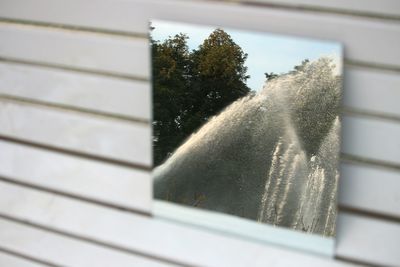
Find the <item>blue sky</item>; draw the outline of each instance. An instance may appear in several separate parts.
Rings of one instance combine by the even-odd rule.
[[[251,76],[247,81],[247,85],[253,90],[257,91],[261,90],[265,80],[264,72],[284,73],[292,70],[294,66],[300,64],[302,60],[306,59],[313,60],[323,56],[330,56],[336,58],[337,62],[341,62],[341,47],[340,43],[322,41],[313,39],[293,37],[290,36],[248,31],[236,30],[224,27],[223,28],[242,49],[248,56],[245,64],[248,68],[247,73]],[[156,20],[151,22],[154,29],[151,34],[154,39],[162,41],[169,37],[179,33],[185,33],[189,36],[188,45],[190,50],[195,49],[203,42],[216,27],[210,26],[203,26],[191,24],[171,22],[167,21]]]

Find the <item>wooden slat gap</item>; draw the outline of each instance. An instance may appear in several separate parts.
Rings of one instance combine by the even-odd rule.
[[[72,238],[82,241],[105,247],[109,249],[115,250],[126,253],[135,255],[153,260],[171,264],[182,266],[189,266],[188,264],[184,263],[171,259],[163,257],[150,254],[143,252],[130,248],[123,247],[119,245],[108,243],[102,241],[96,240],[92,238],[80,236],[76,234],[59,230],[51,227],[26,220],[21,219],[12,217],[2,213],[0,213],[0,218],[16,223],[23,225],[28,226],[42,230],[57,234],[65,237]],[[190,265],[190,267],[196,267],[191,265]]]
[[[361,266],[370,267],[377,267],[380,265],[376,265],[369,262],[358,260],[346,257],[335,255],[334,259],[338,261],[340,261],[344,262]]]
[[[17,252],[10,250],[5,248],[0,245],[0,252],[11,255],[15,257],[20,258],[46,266],[53,267],[61,267],[61,265],[58,265],[51,262],[42,260],[34,257],[30,256]]]
[[[347,115],[361,117],[371,118],[375,119],[386,120],[391,122],[400,123],[400,116],[398,116],[390,114],[377,112],[373,111],[373,112],[361,109],[356,109],[348,107],[342,107],[340,111],[342,115]]]
[[[386,71],[400,75],[400,66],[396,66],[383,64],[370,62],[366,62],[354,60],[349,60],[351,59],[344,58],[344,66],[365,68],[373,70],[384,71]],[[347,73],[343,74],[346,75],[346,74]]]
[[[400,217],[398,216],[385,214],[377,212],[365,210],[347,205],[339,205],[337,210],[341,213],[347,213],[354,214],[360,216],[371,218],[388,221],[389,222],[400,223]]]
[[[363,157],[351,155],[346,153],[341,153],[340,158],[341,156],[341,162],[347,163],[358,164],[367,165],[380,168],[390,169],[396,171],[400,171],[400,164],[371,159]]]
[[[67,193],[60,190],[52,189],[46,187],[33,184],[33,183],[18,181],[12,178],[0,175],[0,181],[7,183],[24,187],[39,191],[44,192],[60,195],[69,198],[77,200],[91,203],[97,205],[103,206],[109,208],[115,209],[122,212],[127,212],[136,214],[144,216],[150,217],[152,216],[150,212],[136,209],[129,207],[113,204],[103,201],[97,200],[79,195],[71,193]],[[115,179],[119,179],[116,176]]]
[[[116,120],[132,124],[150,125],[150,121],[145,119],[137,118],[120,114],[105,112],[89,109],[68,105],[58,103],[54,103],[28,98],[0,93],[0,101],[3,100],[9,102],[13,102],[21,104],[36,106],[45,107],[47,108],[60,110],[66,112],[72,112],[88,116],[93,116],[108,120]]]
[[[0,135],[0,140],[6,141],[11,143],[24,145],[49,151],[69,155],[76,157],[87,159],[115,165],[140,170],[149,171],[153,170],[151,166],[144,165],[142,164],[124,161],[102,156],[100,156],[63,148],[51,146],[46,144],[33,142],[13,137],[4,135]]]
[[[114,30],[110,30],[90,27],[78,26],[56,23],[43,22],[39,21],[35,21],[20,19],[16,19],[10,18],[0,17],[0,23],[4,23],[11,24],[29,26],[38,27],[50,29],[63,30],[86,33],[89,34],[99,34],[111,36],[122,37],[132,38],[139,39],[144,39],[148,40],[149,36],[148,34],[132,32]]]
[[[132,75],[126,75],[112,72],[95,70],[87,69],[72,67],[64,65],[59,64],[47,63],[33,61],[17,59],[0,56],[0,61],[7,63],[12,63],[25,65],[44,68],[55,69],[72,72],[102,76],[110,77],[128,80],[147,82],[150,82],[149,78],[145,77],[138,76]]]
[[[356,17],[378,20],[391,21],[400,22],[400,16],[397,15],[385,14],[364,11],[352,10],[340,8],[327,7],[307,5],[308,4],[299,4],[295,5],[276,3],[271,3],[252,1],[243,1],[237,0],[237,2],[243,5],[250,6],[267,8],[276,9],[289,10],[302,12],[317,13],[329,14],[345,16]]]

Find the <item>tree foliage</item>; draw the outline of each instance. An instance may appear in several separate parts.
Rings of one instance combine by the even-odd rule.
[[[264,73],[266,77],[266,80],[269,81],[278,77],[279,77],[279,75],[272,72],[268,73],[267,71],[266,73]]]
[[[154,92],[153,98],[154,108],[153,129],[154,165],[156,166],[163,162],[185,139],[211,117],[228,105],[239,98],[246,95],[250,90],[246,85],[246,81],[249,77],[246,73],[245,63],[247,56],[225,31],[216,28],[209,36],[197,49],[190,52],[187,43],[188,36],[181,33],[169,38],[162,42],[151,40],[152,50],[152,61],[153,67],[152,72]]]

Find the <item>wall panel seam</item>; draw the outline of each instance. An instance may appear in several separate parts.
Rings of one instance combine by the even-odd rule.
[[[105,201],[100,200],[96,200],[88,197],[84,197],[73,193],[67,193],[60,190],[52,189],[48,188],[44,186],[36,185],[32,183],[18,181],[15,179],[8,177],[6,177],[0,174],[0,181],[9,184],[11,184],[30,189],[38,191],[45,192],[62,196],[71,199],[73,199],[105,207],[114,209],[123,212],[127,212],[136,214],[144,216],[151,217],[152,216],[150,212],[129,207],[110,203]],[[117,177],[114,179],[118,179]]]
[[[75,150],[57,147],[50,145],[30,141],[18,138],[13,137],[15,136],[0,135],[0,140],[6,141],[11,143],[18,144],[41,149],[53,152],[57,152],[63,154],[73,156],[78,158],[82,158],[115,165],[120,166],[126,167],[134,169],[147,171],[151,171],[152,167],[147,165],[125,161],[103,156],[81,152]]]
[[[375,267],[380,266],[372,263],[360,260],[357,260],[352,258],[346,257],[335,255],[334,259],[338,261],[346,262],[347,263],[354,264],[358,266]]]
[[[125,115],[106,112],[79,107],[63,104],[57,103],[53,103],[48,101],[44,101],[28,98],[6,94],[0,93],[0,101],[4,100],[6,102],[11,102],[25,105],[29,105],[33,106],[58,110],[65,112],[72,112],[83,115],[83,116],[96,117],[107,120],[114,120],[121,121],[126,123],[135,125],[139,124],[144,125],[150,125],[150,121],[148,120]]]
[[[378,13],[341,8],[325,7],[315,5],[305,4],[287,4],[273,3],[254,1],[248,0],[250,1],[243,1],[237,0],[237,2],[243,5],[260,7],[290,10],[302,12],[315,13],[324,13],[338,15],[353,17],[357,17],[369,19],[373,20],[394,21],[400,21],[400,16],[396,15]],[[222,0],[222,2],[227,2],[224,0]]]
[[[375,70],[381,71],[385,71],[393,73],[400,75],[400,66],[395,66],[383,64],[375,63],[371,62],[367,62],[352,60],[350,60],[346,58],[344,58],[344,66],[357,67],[365,68]],[[346,49],[345,45],[344,48],[345,49]],[[338,40],[339,42],[341,41],[339,40]],[[400,28],[400,23],[399,26]],[[346,69],[345,67],[344,70]]]
[[[341,213],[346,213],[368,218],[378,219],[382,221],[392,222],[400,224],[400,217],[398,216],[390,215],[377,212],[354,207],[353,207],[349,205],[345,205],[339,204],[338,207],[338,211]],[[340,179],[339,182],[340,184]]]
[[[19,258],[23,259],[40,264],[45,266],[54,267],[61,267],[61,265],[57,265],[57,264],[30,256],[8,249],[4,248],[1,244],[0,247],[0,252]],[[4,267],[6,267],[5,265]]]
[[[396,164],[396,163],[382,161],[380,160],[376,160],[359,156],[357,156],[342,152],[340,156],[341,162],[346,163],[356,164],[365,165],[373,167],[383,168],[396,171],[400,171],[400,164]]]
[[[48,63],[26,60],[18,59],[2,56],[0,54],[0,61],[6,63],[12,63],[24,65],[33,66],[44,68],[56,69],[71,72],[75,72],[85,74],[97,75],[102,76],[122,79],[129,80],[146,82],[150,81],[148,77],[137,76],[133,75],[127,75],[105,71],[96,70],[83,68],[73,67],[66,65],[52,63]]]
[[[20,19],[17,19],[0,17],[0,23],[5,23],[9,24],[22,25],[37,27],[58,30],[62,31],[69,30],[67,31],[80,32],[90,34],[100,34],[112,37],[112,36],[125,37],[137,39],[148,39],[148,34],[134,32],[130,32],[114,30],[110,30],[98,28],[80,26],[76,26],[65,24],[45,22]]]
[[[153,260],[177,265],[182,266],[189,266],[188,264],[171,259],[166,258],[154,255],[130,248],[123,247],[115,244],[107,243],[103,241],[96,240],[91,238],[82,236],[72,233],[66,232],[47,226],[43,225],[27,220],[17,218],[1,213],[0,214],[0,218],[16,223],[23,225],[28,226],[42,230],[60,235],[65,237],[72,238],[82,241],[87,242],[104,247],[110,249],[119,251],[135,255]],[[194,265],[189,267],[195,267]]]
[[[348,107],[344,106],[346,107],[342,107],[340,111],[341,115],[344,115],[353,116],[366,118],[382,120],[388,121],[392,123],[400,123],[400,116],[393,115],[381,112],[372,111],[368,111],[363,109],[357,108]],[[344,88],[350,90],[352,89],[350,88]]]

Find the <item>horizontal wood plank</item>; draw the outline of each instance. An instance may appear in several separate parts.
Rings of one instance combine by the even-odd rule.
[[[358,165],[346,163],[341,163],[341,175],[339,185],[339,204],[348,207],[392,216],[400,218],[400,193],[398,189],[400,188],[400,172],[383,168],[372,167],[365,165]]]
[[[371,0],[367,1],[363,0],[332,0],[328,1],[310,0],[242,0],[241,2],[261,3],[266,4],[274,4],[285,7],[286,6],[291,7],[308,9],[315,10],[339,11],[344,11],[348,13],[371,15],[389,16],[400,17],[400,3],[396,0]]]
[[[149,49],[146,54],[141,52],[148,47],[148,40],[141,38],[135,38],[94,33],[83,33],[66,30],[9,23],[0,22],[0,57],[55,65],[92,71],[96,71],[119,75],[123,75],[142,78],[148,78],[150,70]]]
[[[345,70],[343,87],[343,104],[346,108],[373,113],[392,116],[400,118],[400,107],[399,103],[400,95],[400,75],[397,73],[350,66],[345,66],[344,69]]]
[[[76,267],[93,266],[152,266],[156,267],[167,266],[172,266],[172,265],[155,260],[124,252],[68,237],[57,234],[0,218],[0,246],[12,251],[23,255],[59,266],[72,266]],[[10,265],[2,265],[7,267]]]
[[[38,187],[99,202],[108,204],[127,209],[137,210],[150,213],[152,198],[152,185],[151,174],[148,172],[80,158],[44,150],[6,142],[0,140],[0,179],[3,178],[19,183],[27,184]]]
[[[374,119],[362,116],[344,116],[342,127],[342,140],[341,151],[349,155],[380,161],[387,162],[391,164],[400,164],[400,124],[396,122],[385,120]]]
[[[79,113],[71,112],[49,108],[45,108],[27,104],[10,101],[5,101],[0,98],[0,135],[31,141],[36,143],[50,145],[58,148],[78,151],[92,155],[99,156],[136,164],[141,164],[147,166],[151,166],[151,129],[149,125],[145,124],[130,123],[122,121],[93,116],[86,116]]]
[[[120,32],[120,31],[134,33],[136,28],[135,21],[135,15],[144,10],[134,1],[130,1],[118,0],[114,1],[102,0],[97,0],[94,2],[85,2],[74,0],[69,1],[59,0],[50,1],[46,0],[31,0],[23,1],[5,0],[1,2],[0,16],[4,18],[18,19],[32,21],[60,24],[89,28],[110,30]],[[96,12],[93,12],[95,6]]]
[[[44,267],[49,265],[47,265],[41,264],[27,259],[9,254],[3,253],[5,252],[0,252],[0,264],[1,266],[14,267]]]
[[[290,10],[282,10],[234,5],[212,2],[194,2],[146,0],[122,1],[100,0],[96,1],[96,12],[92,12],[93,3],[83,3],[78,0],[72,0],[65,4],[62,0],[54,1],[45,0],[35,1],[8,0],[2,3],[0,16],[10,18],[16,18],[34,21],[68,24],[79,26],[102,28],[144,34],[148,33],[148,20],[153,19],[166,19],[228,27],[237,27],[243,29],[285,34],[338,41],[343,43],[346,48],[346,59],[351,60],[391,66],[396,68],[400,67],[400,55],[397,51],[400,44],[400,29],[397,22],[388,21],[370,20],[362,18],[354,18],[331,14],[306,13]],[[129,53],[125,53],[126,58],[136,58],[129,55]],[[237,17],[246,17],[246,20],[238,20]],[[142,66],[142,70],[148,71],[147,66]],[[51,12],[44,12],[44,10],[51,10]]]
[[[326,266],[345,266],[346,264],[285,249],[244,240],[225,235],[161,220],[119,211],[67,198],[6,183],[0,181],[0,214],[23,220],[68,233],[131,250],[153,255],[166,260],[194,265],[201,264],[207,266],[244,266],[250,263],[254,266],[264,266],[268,263],[274,262],[278,266],[287,266],[294,262],[299,266],[321,265]],[[350,232],[339,231],[340,237],[339,250],[341,244],[359,246],[368,251],[371,247],[370,243],[361,244],[352,241],[355,236]],[[396,235],[384,230],[380,238],[388,241],[388,252],[397,249]],[[397,255],[370,253],[373,262],[385,263],[397,259]],[[346,229],[347,225],[351,225],[355,216],[351,216],[346,223],[339,223],[338,228]],[[368,228],[368,220],[362,220],[364,227]],[[354,258],[361,258],[358,253],[354,255],[346,255]],[[385,229],[372,229],[376,231]],[[368,236],[368,230],[364,234]]]
[[[58,104],[63,106],[114,115],[115,114],[130,118],[145,120],[150,120],[150,82],[126,80],[96,75],[91,75],[75,72],[25,65],[2,62],[0,62],[0,94],[10,95],[47,103]]]
[[[362,262],[370,263],[378,265],[391,266],[398,266],[400,259],[399,249],[400,245],[400,224],[366,217],[360,217],[344,213],[339,216],[338,221],[337,255],[342,258],[353,259]]]

